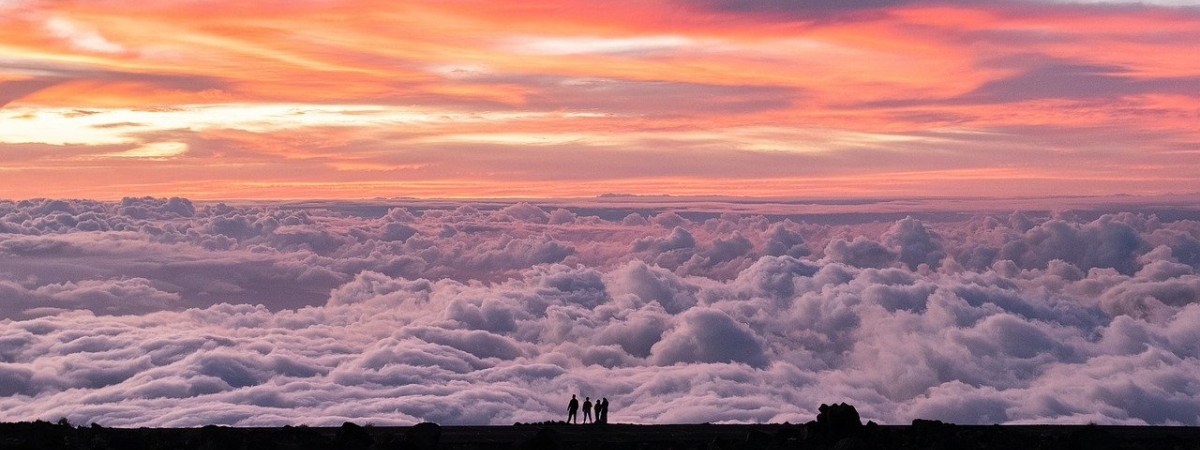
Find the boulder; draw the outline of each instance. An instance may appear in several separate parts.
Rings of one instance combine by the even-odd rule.
[[[351,422],[345,422],[339,429],[334,440],[334,448],[353,450],[365,450],[371,447],[374,443],[374,438],[362,427]]]
[[[828,442],[837,442],[846,438],[860,435],[863,427],[859,414],[854,406],[844,403],[838,404],[820,405],[817,420],[809,423],[809,435],[813,438]]]
[[[405,433],[405,441],[410,448],[421,450],[433,449],[436,448],[440,440],[441,430],[438,424],[430,422],[422,422],[408,429]]]

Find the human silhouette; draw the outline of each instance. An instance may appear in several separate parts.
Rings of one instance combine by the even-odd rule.
[[[567,422],[572,424],[572,421],[576,421],[573,423],[577,423],[577,412],[579,404],[574,393],[568,405],[568,417]]]
[[[584,402],[582,406],[583,408],[583,422],[588,423],[591,418],[592,408],[593,404],[590,400],[590,397],[586,397]]]
[[[608,409],[609,403],[607,399],[608,398],[604,398],[598,402],[598,411],[596,417],[598,423],[608,423]]]

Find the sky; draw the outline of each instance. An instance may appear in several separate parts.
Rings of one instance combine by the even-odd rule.
[[[1200,57],[1200,2],[677,0],[606,1],[108,0],[0,0],[0,421],[44,420],[131,427],[322,425],[505,424],[561,419],[569,396],[610,398],[614,423],[807,423],[822,403],[847,402],[878,424],[906,424],[919,417],[968,424],[1200,424]]]
[[[606,193],[704,195],[862,197],[1159,194],[1195,192],[1200,162],[1200,6],[1190,1],[1143,2],[810,0],[490,1],[253,0],[233,2],[202,0],[97,1],[1,0],[0,10],[0,198],[86,198],[116,200],[126,196],[183,196],[193,199],[267,199],[413,197],[588,197]]]

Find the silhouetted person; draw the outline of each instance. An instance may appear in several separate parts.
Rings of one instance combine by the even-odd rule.
[[[591,418],[592,408],[593,404],[590,400],[590,397],[586,397],[584,402],[582,406],[583,408],[583,422],[588,423]]]
[[[579,403],[577,400],[575,395],[573,394],[571,399],[568,405],[568,417],[567,422],[572,424],[572,421],[577,424],[577,411],[579,407]]]
[[[602,423],[608,423],[608,412],[609,402],[606,397],[598,402],[597,422]]]

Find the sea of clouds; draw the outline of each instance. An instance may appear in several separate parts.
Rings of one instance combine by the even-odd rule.
[[[1141,212],[1093,213],[1039,211],[935,215],[813,215],[807,220],[744,211],[695,213],[684,208],[477,202],[340,202],[201,204],[182,199],[128,198],[118,202],[67,200],[0,201],[0,421],[67,418],[74,423],[111,426],[336,425],[348,420],[376,424],[500,424],[563,419],[570,394],[610,399],[612,422],[808,422],[820,403],[849,401],[868,419],[891,424],[926,418],[968,423],[1200,424],[1200,220]]]

